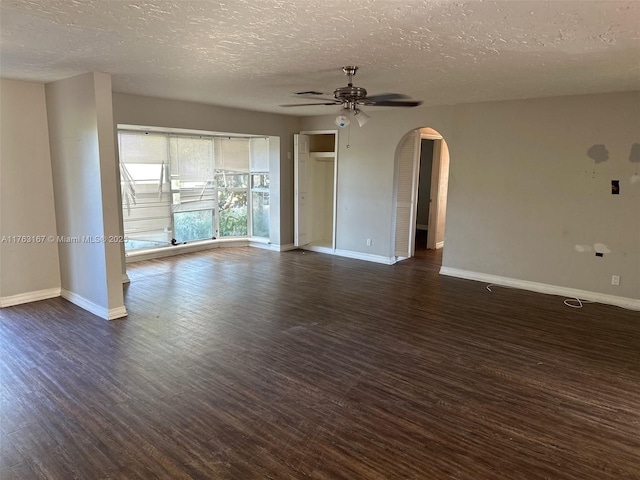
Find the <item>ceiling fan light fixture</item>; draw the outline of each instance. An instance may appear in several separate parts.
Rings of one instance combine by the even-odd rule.
[[[337,116],[334,122],[338,127],[343,128],[349,125],[350,124],[350,120],[347,115],[342,114]]]
[[[359,126],[363,127],[371,117],[362,111],[358,109],[357,108],[354,112],[354,117],[357,121]]]

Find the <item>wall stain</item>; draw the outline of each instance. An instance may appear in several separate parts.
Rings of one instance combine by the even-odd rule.
[[[631,148],[630,154],[629,157],[629,161],[633,163],[640,163],[640,143],[634,143]]]
[[[597,163],[601,163],[607,161],[609,158],[609,153],[604,144],[597,144],[590,147],[587,151],[587,155]]]

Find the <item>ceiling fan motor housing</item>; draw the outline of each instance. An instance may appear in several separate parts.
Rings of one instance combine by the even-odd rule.
[[[367,95],[366,89],[360,87],[352,86],[345,87],[340,87],[334,90],[334,97],[341,101],[354,102],[358,100],[364,99]]]

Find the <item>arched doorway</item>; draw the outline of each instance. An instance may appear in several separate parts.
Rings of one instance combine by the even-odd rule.
[[[395,222],[395,240],[394,253],[397,261],[415,256],[416,249],[425,249],[436,250],[444,247],[449,168],[449,150],[446,142],[440,133],[428,126],[410,131],[401,140],[396,150],[395,167],[395,197],[396,201]]]

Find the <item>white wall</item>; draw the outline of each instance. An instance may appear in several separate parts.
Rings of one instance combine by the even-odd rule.
[[[433,107],[423,106],[414,109],[368,110],[372,118],[363,128],[351,126],[351,148],[346,148],[346,131],[339,132],[337,248],[387,257],[393,255],[393,170],[395,149],[404,134],[416,128],[428,126],[442,134],[450,150],[450,176],[443,266],[451,268],[634,299],[640,299],[640,182],[632,183],[631,178],[639,164],[628,161],[632,145],[640,141],[640,96],[638,92],[630,92]],[[303,130],[331,128],[334,116],[306,118],[302,123]],[[587,156],[588,148],[603,143],[611,155],[608,161],[597,163]],[[593,252],[578,253],[575,245],[606,244],[612,252],[599,259]],[[611,179],[620,179],[622,195],[611,196]],[[611,286],[611,274],[621,275],[621,286]],[[374,238],[373,247],[366,247],[365,238]]]
[[[79,239],[93,238],[98,240],[93,242],[82,240],[76,243],[58,242],[60,262],[62,293],[64,297],[102,317],[111,319],[126,315],[123,301],[120,250],[119,245],[107,239],[119,236],[118,214],[116,209],[120,208],[117,198],[116,165],[111,106],[111,84],[109,75],[98,73],[89,73],[47,84],[45,88],[54,186],[56,219],[58,235]],[[106,237],[107,242],[99,240]]]
[[[35,83],[0,79],[0,237],[27,236],[32,242],[11,243],[7,237],[0,245],[0,305],[5,306],[53,297],[60,295],[60,276],[57,245],[50,237],[56,237],[55,216],[44,85]],[[42,237],[34,239],[40,243],[33,243],[33,236]]]
[[[280,186],[280,197],[271,197],[272,220],[279,217],[280,232],[272,232],[271,242],[276,245],[288,245],[293,243],[293,161],[292,157],[293,145],[293,134],[298,132],[300,120],[296,117],[233,109],[180,101],[113,93],[114,120],[116,124],[124,124],[235,133],[242,133],[280,137],[279,169],[270,155],[270,170],[280,177],[269,180]]]

